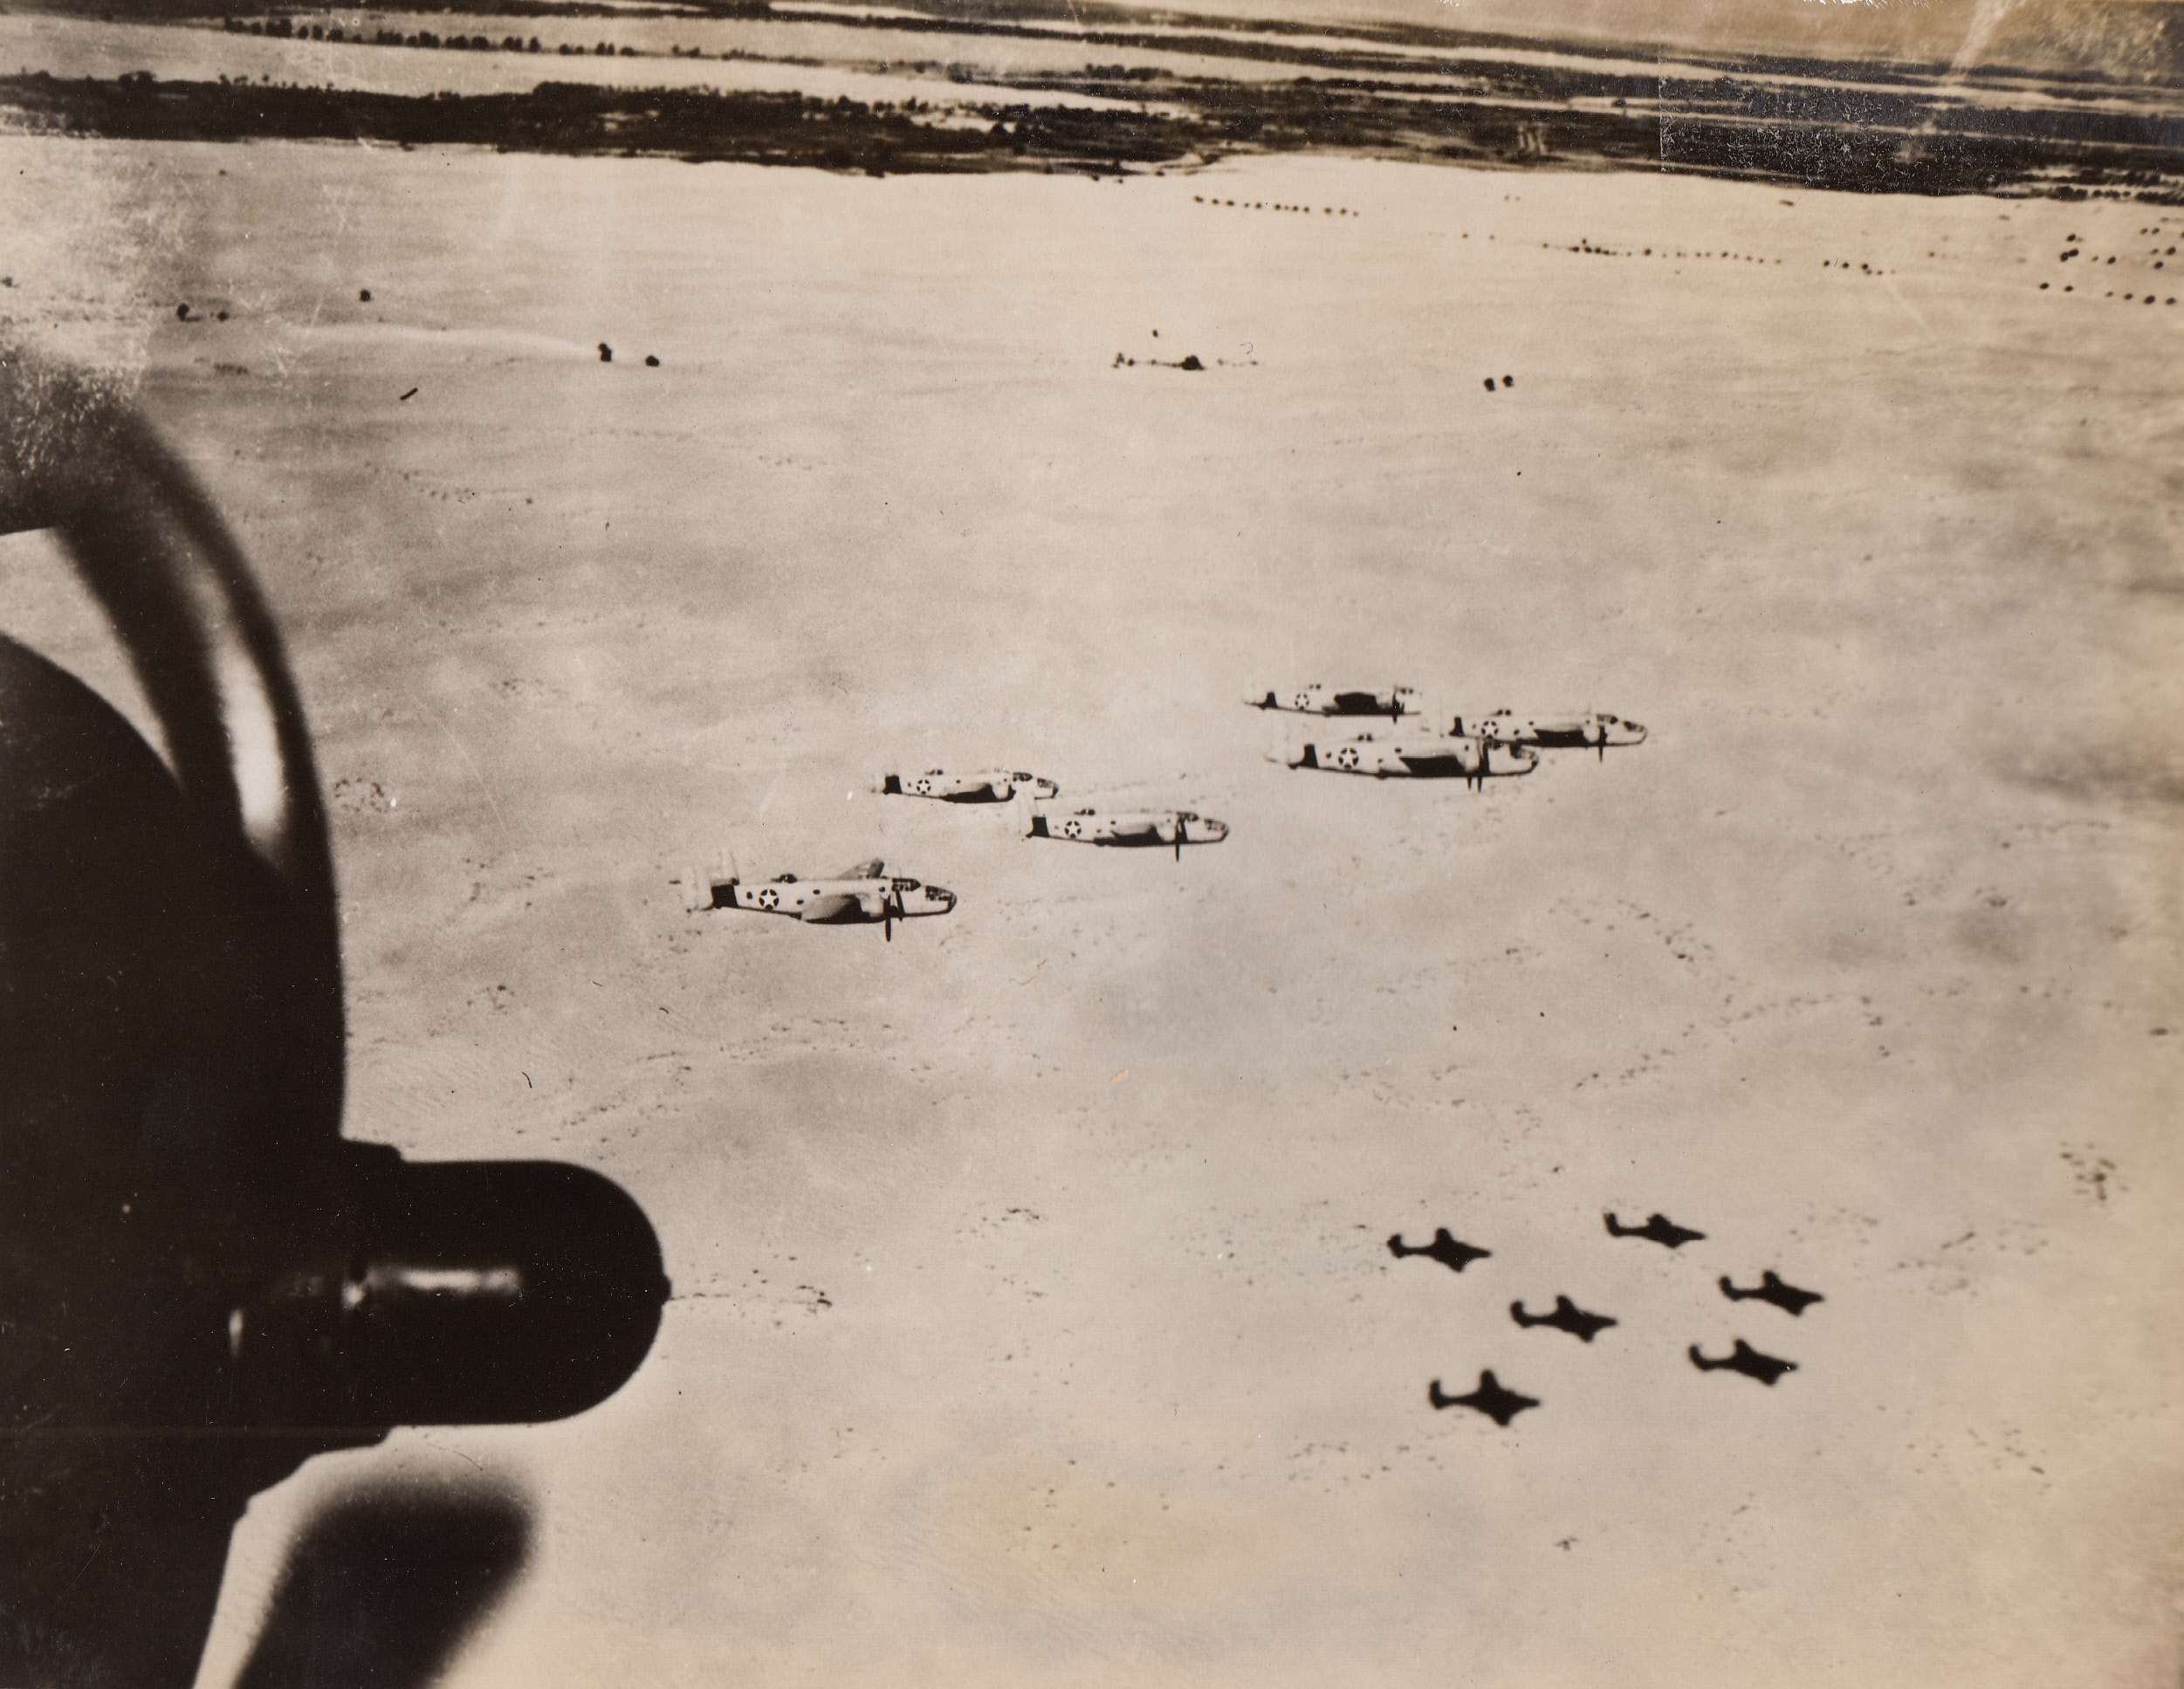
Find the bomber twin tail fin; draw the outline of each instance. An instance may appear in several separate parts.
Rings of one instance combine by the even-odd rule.
[[[692,866],[683,869],[680,881],[685,912],[698,912],[722,906],[718,891],[737,885],[739,876],[734,855],[724,848],[716,853],[714,868],[708,873]]]
[[[1029,789],[1020,786],[1006,807],[1011,827],[1017,837],[1027,839],[1045,834],[1045,818],[1037,807],[1037,802]]]

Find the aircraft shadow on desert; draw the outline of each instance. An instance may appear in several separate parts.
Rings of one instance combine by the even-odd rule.
[[[1436,1260],[1459,1273],[1473,1261],[1489,1258],[1493,1252],[1458,1240],[1446,1226],[1438,1228],[1430,1245],[1411,1246],[1405,1243],[1400,1232],[1391,1235],[1387,1240],[1387,1246],[1391,1254],[1399,1259],[1419,1256]]]
[[[684,869],[680,882],[686,912],[742,910],[782,915],[821,925],[881,924],[889,941],[895,921],[950,913],[958,900],[952,891],[906,876],[886,875],[884,862],[876,858],[852,866],[832,878],[801,879],[792,872],[755,884],[743,880],[733,857],[725,853],[716,872],[704,873],[695,868]]]
[[[1508,1304],[1510,1321],[1521,1329],[1549,1329],[1565,1333],[1590,1346],[1598,1334],[1623,1324],[1619,1318],[1583,1308],[1568,1294],[1557,1294],[1551,1310],[1534,1313],[1522,1298]],[[1435,1410],[1459,1405],[1474,1410],[1506,1428],[1516,1414],[1541,1404],[1539,1400],[1509,1390],[1490,1370],[1480,1372],[1478,1388],[1462,1396],[1447,1394],[1438,1377],[1429,1386],[1429,1401]],[[1796,1362],[1762,1351],[1738,1336],[1727,1356],[1710,1356],[1701,1343],[1690,1344],[1685,1352],[1692,1366],[1701,1371],[1733,1371],[1771,1387],[1799,1367]],[[1766,1269],[1757,1287],[1740,1287],[1727,1274],[1717,1280],[1721,1294],[1732,1301],[1763,1301],[1796,1317],[1825,1297],[1786,1282],[1773,1269]],[[1432,1244],[1410,1245],[1400,1232],[1387,1237],[1386,1248],[1398,1259],[1417,1256],[1436,1260],[1459,1273],[1493,1253],[1459,1240],[1445,1226],[1437,1228]],[[1705,1239],[1706,1234],[1654,1212],[1642,1226],[1627,1225],[1611,1210],[1602,1216],[1610,1237],[1642,1239],[1673,1251]]]
[[[1632,1226],[1623,1224],[1615,1213],[1609,1212],[1603,1215],[1606,1231],[1611,1237],[1644,1239],[1675,1251],[1688,1243],[1704,1240],[1706,1233],[1678,1226],[1659,1212],[1652,1213],[1643,1226]]]
[[[1687,1352],[1692,1363],[1702,1371],[1733,1370],[1771,1387],[1786,1373],[1797,1370],[1796,1363],[1755,1349],[1743,1339],[1736,1338],[1730,1356],[1716,1359],[1705,1356],[1698,1344],[1692,1345]]]
[[[1472,1391],[1459,1397],[1446,1394],[1439,1377],[1429,1382],[1428,1400],[1436,1410],[1456,1406],[1467,1407],[1493,1419],[1498,1425],[1507,1428],[1518,1413],[1541,1404],[1539,1399],[1522,1395],[1501,1385],[1492,1370],[1481,1370],[1478,1386]]]
[[[1558,1294],[1552,1312],[1542,1315],[1529,1314],[1522,1299],[1510,1304],[1510,1315],[1514,1323],[1523,1329],[1549,1328],[1569,1334],[1590,1344],[1599,1332],[1620,1324],[1616,1318],[1580,1309],[1567,1295]]]
[[[1734,1301],[1754,1300],[1764,1301],[1794,1316],[1801,1316],[1805,1308],[1826,1299],[1822,1294],[1787,1284],[1772,1269],[1762,1273],[1761,1286],[1749,1289],[1736,1287],[1726,1274],[1719,1281],[1721,1294]]]

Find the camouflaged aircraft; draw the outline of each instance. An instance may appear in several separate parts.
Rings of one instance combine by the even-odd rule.
[[[1289,691],[1267,690],[1260,697],[1248,697],[1244,701],[1253,707],[1331,717],[1385,717],[1391,719],[1420,713],[1423,705],[1417,688],[1398,685],[1381,691],[1340,689],[1314,683]]]
[[[695,868],[685,869],[681,880],[685,910],[691,912],[742,909],[790,916],[813,924],[883,924],[883,937],[890,942],[894,920],[949,913],[956,903],[955,893],[909,877],[885,875],[883,862],[875,859],[855,864],[837,877],[807,880],[786,873],[767,882],[750,883],[742,880],[732,856],[725,856],[718,873],[701,875]]]
[[[1423,731],[1398,738],[1367,733],[1336,743],[1308,738],[1299,744],[1283,744],[1267,752],[1268,759],[1293,768],[1309,768],[1378,778],[1460,779],[1477,789],[1486,779],[1529,774],[1537,766],[1537,754],[1530,749],[1493,742],[1480,737],[1439,736]]]
[[[1603,761],[1606,747],[1636,745],[1646,738],[1645,726],[1604,712],[1590,711],[1519,717],[1505,708],[1469,722],[1468,732],[1496,745],[1535,746],[1544,748],[1594,747]],[[1460,735],[1467,731],[1464,717],[1453,717],[1452,731]]]
[[[883,774],[874,786],[878,794],[918,796],[959,803],[992,803],[1010,801],[1020,788],[1040,799],[1053,799],[1060,794],[1056,783],[1027,772],[991,770],[971,772],[952,772],[933,768],[920,775]]]
[[[1171,846],[1179,860],[1183,845],[1216,843],[1228,836],[1226,823],[1185,810],[1105,811],[1087,807],[1060,815],[1051,814],[1043,806],[1020,793],[1014,816],[1020,837],[1050,838],[1117,847]]]

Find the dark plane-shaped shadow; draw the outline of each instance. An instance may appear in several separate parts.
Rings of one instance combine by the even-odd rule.
[[[1787,1372],[1797,1370],[1796,1363],[1754,1350],[1743,1339],[1735,1339],[1732,1356],[1718,1360],[1707,1358],[1695,1343],[1687,1350],[1693,1363],[1701,1370],[1729,1370],[1743,1374],[1771,1387]]]
[[[1429,1246],[1409,1246],[1404,1243],[1401,1233],[1393,1234],[1386,1240],[1389,1250],[1396,1258],[1420,1255],[1437,1260],[1459,1274],[1471,1261],[1488,1258],[1492,1252],[1464,1243],[1454,1238],[1446,1227],[1436,1229],[1433,1243]]]
[[[1620,1323],[1615,1318],[1590,1313],[1576,1307],[1567,1295],[1557,1295],[1553,1313],[1541,1315],[1529,1315],[1521,1301],[1510,1304],[1510,1315],[1514,1322],[1523,1328],[1548,1327],[1569,1333],[1589,1343],[1598,1332]]]
[[[1721,1293],[1731,1301],[1763,1300],[1796,1317],[1801,1315],[1805,1308],[1825,1300],[1823,1295],[1786,1284],[1771,1270],[1763,1271],[1761,1285],[1755,1288],[1739,1288],[1725,1275],[1719,1281]]]
[[[381,1491],[343,1499],[312,1521],[292,1554],[255,1647],[234,1689],[420,1689],[436,1680],[464,1638],[507,1589],[526,1560],[530,1532],[526,1511],[514,1497],[493,1488]]]
[[[1644,1226],[1624,1226],[1612,1212],[1603,1215],[1610,1236],[1644,1238],[1673,1250],[1686,1243],[1702,1240],[1707,1234],[1675,1225],[1661,1213],[1653,1213]]]
[[[1464,1396],[1450,1396],[1445,1393],[1438,1377],[1429,1383],[1429,1402],[1437,1410],[1455,1406],[1466,1406],[1493,1418],[1498,1425],[1507,1427],[1516,1414],[1527,1409],[1540,1405],[1539,1400],[1508,1390],[1501,1384],[1491,1370],[1481,1371],[1477,1390]]]

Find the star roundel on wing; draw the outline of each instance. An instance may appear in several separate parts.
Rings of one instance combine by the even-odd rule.
[[[921,795],[931,795],[932,791],[932,783],[930,778],[919,777],[912,782],[912,792]]]
[[[1080,839],[1083,836],[1083,823],[1080,820],[1073,818],[1064,822],[1063,831],[1065,837],[1074,840]]]
[[[757,901],[762,909],[772,910],[779,908],[780,900],[780,893],[774,888],[767,887],[759,891]]]
[[[1346,770],[1355,770],[1360,764],[1360,753],[1354,747],[1344,747],[1337,752],[1336,760],[1338,766]]]
[[[1315,707],[1311,693],[1301,692],[1295,695],[1294,701],[1294,707],[1300,711],[1308,711]]]

